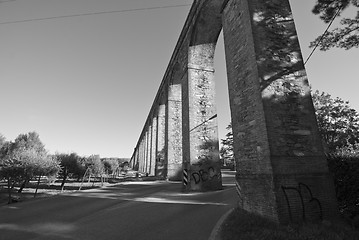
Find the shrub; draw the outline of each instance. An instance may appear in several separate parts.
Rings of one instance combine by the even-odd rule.
[[[340,211],[344,217],[351,221],[352,224],[357,228],[359,228],[359,155],[357,150],[348,148],[349,149],[341,149],[332,154],[327,154],[328,165],[330,172],[333,174],[335,189]]]

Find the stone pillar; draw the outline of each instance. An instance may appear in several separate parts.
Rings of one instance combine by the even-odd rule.
[[[135,162],[133,167],[135,171],[136,169],[138,172],[139,164],[139,145],[136,149]]]
[[[147,132],[145,132],[143,136],[143,147],[144,151],[143,160],[143,168],[142,172],[144,173],[146,172],[147,158]]]
[[[130,162],[130,168],[135,169],[136,163],[137,148],[137,146],[134,150],[134,152]]]
[[[150,175],[151,167],[152,150],[152,122],[149,122],[148,131],[148,154],[147,171],[148,175]]]
[[[213,63],[215,44],[202,44],[192,45],[189,47],[188,64],[188,81],[184,84],[188,84],[185,88],[188,93],[184,94],[188,99],[188,105],[183,106],[183,111],[186,111],[188,124],[190,163],[190,190],[200,191],[217,190],[222,188],[221,167],[219,156],[219,147],[217,125],[217,116],[215,102],[215,88]]]
[[[140,167],[141,150],[141,142],[140,140],[137,148],[137,159],[136,166],[137,166],[136,170],[139,171]]]
[[[152,122],[149,122],[148,133],[148,163],[147,172],[150,176],[151,173],[151,169],[152,155]]]
[[[147,156],[147,143],[146,132],[143,137],[143,149],[144,153],[143,160],[143,168],[142,172],[144,173],[146,172]]]
[[[129,162],[129,165],[132,169],[133,168],[135,160],[136,148],[135,148],[133,153]]]
[[[142,164],[142,171],[144,174],[146,167],[146,135],[144,134],[142,142],[143,153]]]
[[[147,129],[145,136],[145,146],[146,150],[145,161],[145,173],[149,173],[150,156],[150,129],[149,131],[150,126],[148,126]]]
[[[155,116],[152,118],[151,139],[151,158],[150,171],[150,175],[155,175],[156,163],[157,142],[157,116]]]
[[[142,172],[145,172],[146,166],[146,155],[147,151],[146,146],[146,132],[145,132],[142,138],[143,138],[142,142],[143,154],[143,159],[142,168]]]
[[[337,214],[337,208],[332,179],[329,174],[318,131],[308,82],[303,63],[296,32],[288,0],[265,1],[257,0],[229,0],[223,12],[223,28],[227,67],[230,103],[234,144],[234,151],[237,167],[237,173],[236,177],[238,189],[241,194],[241,203],[244,209],[258,213],[276,221],[285,222],[313,221],[332,217]]]
[[[166,126],[166,104],[160,104],[158,108],[158,117],[157,136],[158,142],[157,146],[156,163],[156,176],[162,177],[166,177],[166,172],[167,168],[166,159],[166,129],[165,124]]]
[[[167,179],[175,181],[182,181],[182,105],[181,86],[180,79],[178,79],[176,84],[172,83],[169,87],[168,94],[168,102],[167,106],[168,118],[168,141],[167,139],[168,145],[167,153],[168,159],[168,166]]]
[[[140,140],[139,149],[139,156],[138,161],[139,159],[138,164],[138,171],[142,171],[142,167],[143,163],[142,165],[143,159],[143,146],[142,142],[143,144],[142,140],[143,140],[141,136]]]

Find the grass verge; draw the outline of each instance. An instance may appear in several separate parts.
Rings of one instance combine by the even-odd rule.
[[[325,221],[318,224],[309,224],[297,225],[293,224],[286,226],[280,225],[262,217],[245,211],[239,208],[237,208],[231,213],[221,226],[220,235],[222,240],[279,240],[355,240],[359,240],[359,231],[355,231],[350,227],[343,224],[337,223],[336,224]]]
[[[62,193],[67,193],[71,192],[78,191],[81,186],[82,190],[97,188],[117,183],[129,181],[150,181],[165,180],[161,177],[145,176],[142,177],[136,177],[112,178],[105,182],[101,182],[99,179],[90,182],[86,181],[82,182],[71,179],[67,180],[63,190],[61,190],[61,180],[57,180],[54,182],[50,183],[44,178],[38,187],[36,198],[46,197],[50,197]],[[20,194],[18,191],[19,187],[17,184],[12,190],[12,199],[13,203],[25,201],[34,198],[34,194],[36,190],[37,181],[30,181]],[[3,181],[4,182],[0,182],[0,206],[8,204],[8,194],[7,183]]]
[[[91,183],[85,182],[84,183],[73,181],[66,181],[65,187],[63,191],[61,189],[61,181],[57,181],[51,184],[43,183],[40,184],[36,195],[36,198],[49,197],[62,193],[73,192],[79,190],[80,185],[82,190],[102,187],[110,183],[92,182]],[[14,202],[20,202],[28,200],[34,198],[34,194],[36,190],[36,185],[37,185],[36,181],[30,181],[20,194],[18,191],[19,187],[17,186],[12,189],[12,198]],[[0,188],[0,206],[8,204],[8,190],[4,183]]]

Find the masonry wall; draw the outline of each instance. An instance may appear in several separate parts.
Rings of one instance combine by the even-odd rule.
[[[167,149],[168,157],[168,169],[167,176],[169,180],[178,181],[182,180],[182,118],[182,102],[181,79],[179,78],[173,80],[169,87],[168,96],[168,132],[167,130],[168,138],[168,151]]]
[[[315,221],[337,216],[337,208],[333,184],[324,155],[318,131],[307,78],[288,0],[195,0],[189,14],[174,51],[150,113],[157,112],[156,143],[156,175],[180,180],[182,168],[188,171],[189,181],[182,186],[185,191],[198,191],[217,190],[222,188],[219,159],[215,99],[215,82],[213,64],[215,48],[219,33],[223,26],[232,124],[234,143],[234,151],[237,167],[236,181],[240,197],[239,202],[243,208],[283,223],[290,222]],[[136,148],[140,169],[144,169],[146,159],[144,150],[146,125]]]
[[[166,115],[166,104],[162,104],[158,106],[158,115],[157,136],[157,145],[156,168],[156,176],[163,177],[165,177],[167,169],[166,168],[167,164],[166,159],[167,154],[166,147],[166,141],[165,143],[166,137],[165,138],[166,132],[166,119],[165,121]]]
[[[157,147],[158,144],[157,139],[157,116],[152,116],[152,122],[151,142],[151,160],[150,175],[151,175],[155,176],[156,163]]]
[[[245,208],[259,213],[282,222],[297,221],[313,221],[336,216],[337,210],[332,179],[329,174],[318,131],[308,82],[304,67],[299,45],[288,0],[267,1],[255,0],[230,0],[224,11],[224,32],[231,107],[236,159],[238,172],[237,178],[243,197],[243,204]]]
[[[223,31],[225,44],[225,48],[230,102],[232,127],[234,136],[234,150],[236,161],[237,176],[236,179],[240,187],[241,197],[241,205],[247,210],[256,212],[273,219],[278,220],[276,204],[276,200],[274,192],[273,172],[270,157],[270,152],[267,133],[265,116],[261,97],[256,58],[256,54],[254,50],[254,44],[250,20],[250,15],[246,1],[229,1],[223,13]]]

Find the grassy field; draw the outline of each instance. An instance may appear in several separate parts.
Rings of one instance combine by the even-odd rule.
[[[317,224],[313,224],[293,225],[283,226],[254,214],[249,213],[239,208],[237,208],[230,214],[221,227],[220,233],[222,240],[301,240],[359,240],[359,231],[356,231],[349,226],[342,223],[332,223],[327,221]]]
[[[48,181],[46,178],[42,178],[37,191],[36,198],[45,197],[49,197],[65,192],[67,193],[77,191],[81,188],[81,190],[97,188],[112,184],[125,181],[147,181],[164,180],[160,177],[148,176],[142,176],[141,173],[139,177],[134,173],[130,172],[128,174],[124,175],[114,178],[106,178],[107,181],[101,182],[100,178],[91,178],[90,183],[87,179],[83,182],[72,179],[66,181],[63,191],[61,189],[61,180],[52,181]],[[24,201],[34,198],[34,194],[36,190],[37,182],[35,181],[30,181],[22,191],[21,193],[18,193],[19,186],[17,184],[12,190],[12,196],[13,202],[17,202]],[[0,182],[0,206],[3,205],[8,204],[8,194],[7,183],[4,181]]]
[[[36,198],[45,197],[50,197],[59,194],[63,192],[72,192],[79,190],[81,185],[81,190],[101,187],[110,184],[106,182],[104,184],[99,181],[83,182],[83,183],[72,180],[67,181],[62,192],[61,189],[61,181],[56,181],[52,183],[47,182],[46,180],[42,180],[37,191]],[[14,202],[21,201],[25,201],[34,198],[34,194],[36,190],[37,181],[30,181],[30,183],[23,189],[21,193],[18,193],[19,186],[15,186],[12,190],[12,197]],[[5,182],[0,182],[0,205],[8,204],[8,191],[7,186]]]

